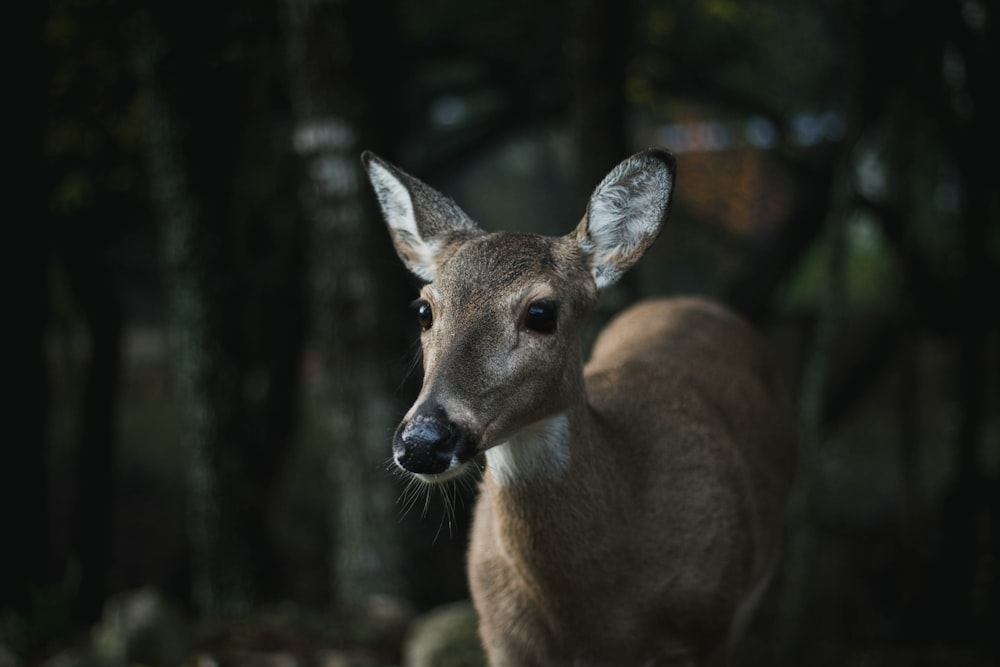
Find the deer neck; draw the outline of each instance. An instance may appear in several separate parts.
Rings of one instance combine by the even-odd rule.
[[[583,398],[565,411],[529,426],[505,443],[486,451],[487,462],[477,519],[484,538],[494,551],[510,562],[547,613],[559,608],[562,614],[575,618],[589,608],[585,601],[599,583],[581,580],[581,573],[592,571],[594,553],[605,552],[606,531],[600,528],[610,520],[612,484],[597,438],[593,437],[594,417]]]

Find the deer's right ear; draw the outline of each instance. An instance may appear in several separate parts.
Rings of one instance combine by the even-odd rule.
[[[675,162],[673,156],[665,150],[652,148],[632,156],[613,169],[595,189],[589,202],[586,215],[575,231],[576,242],[590,257],[592,274],[597,288],[602,289],[612,284],[637,261],[658,236],[661,228],[669,213],[675,175]]]
[[[433,282],[445,249],[453,243],[482,233],[472,220],[452,200],[426,184],[366,150],[361,156],[390,232],[397,253],[410,271],[424,281]]]

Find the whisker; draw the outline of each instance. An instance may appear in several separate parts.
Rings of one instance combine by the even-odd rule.
[[[437,530],[432,542],[436,544],[437,540],[440,535],[445,524],[447,522],[449,529],[449,538],[452,534],[451,525],[452,527],[452,501],[449,491],[451,487],[450,482],[439,485],[443,505],[443,509]]]
[[[443,490],[445,506],[444,516],[447,521],[449,539],[453,539],[454,533],[453,534],[456,517],[455,512],[455,499],[457,488],[455,485],[449,485],[449,488]]]
[[[457,499],[461,504],[463,510],[467,510],[466,503],[466,495],[470,495],[475,491],[476,481],[473,474],[465,475],[456,481],[459,483],[461,492],[457,494]]]
[[[397,504],[401,505],[399,521],[402,521],[416,505],[419,499],[425,485],[418,479],[399,470],[401,477],[405,477],[405,485],[400,494],[397,500]]]
[[[424,503],[421,514],[421,518],[423,519],[427,517],[433,493],[437,485],[427,484],[422,484],[425,490]]]
[[[425,519],[429,516],[437,493],[441,503],[439,522],[431,543],[436,543],[447,525],[449,539],[454,539],[459,519],[459,512],[467,512],[467,496],[474,496],[476,487],[483,471],[481,462],[477,460],[456,477],[440,483],[427,483],[416,476],[402,469],[390,458],[385,467],[403,483],[396,502],[399,507],[399,520],[402,521],[421,502],[420,518]]]
[[[421,366],[422,356],[419,338],[410,343],[410,347],[405,354],[409,357],[404,374],[396,389],[395,394],[399,394],[415,371]]]

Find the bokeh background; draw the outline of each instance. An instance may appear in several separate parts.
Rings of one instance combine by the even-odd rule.
[[[7,106],[12,115],[9,226],[13,401],[0,459],[0,665],[116,665],[120,664],[389,665],[404,661],[402,642],[422,613],[466,598],[464,552],[473,487],[409,496],[388,464],[392,430],[419,387],[417,327],[408,305],[417,288],[396,259],[360,168],[360,151],[371,149],[455,198],[483,227],[563,234],[574,227],[596,182],[624,156],[653,144],[677,155],[678,177],[671,223],[638,268],[605,296],[595,327],[623,305],[647,294],[702,293],[731,304],[764,331],[796,399],[803,450],[783,561],[737,662],[746,665],[995,665],[1000,658],[1000,203],[998,199],[997,6],[990,1],[822,0],[465,0],[51,0],[22,7]]]

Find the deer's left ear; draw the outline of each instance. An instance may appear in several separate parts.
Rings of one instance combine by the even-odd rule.
[[[653,148],[639,153],[625,160],[611,171],[597,187],[590,198],[586,215],[575,230],[576,241],[582,250],[590,256],[592,274],[598,289],[602,289],[616,282],[624,272],[634,265],[656,238],[668,216],[675,177],[675,160],[668,151]]]
[[[456,242],[482,233],[472,220],[452,200],[416,178],[366,150],[361,156],[392,237],[396,252],[410,271],[424,281],[433,282],[441,261],[449,246]]]

